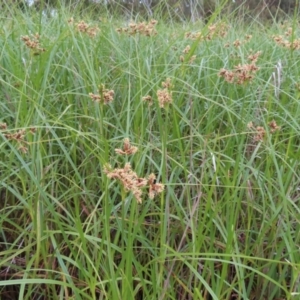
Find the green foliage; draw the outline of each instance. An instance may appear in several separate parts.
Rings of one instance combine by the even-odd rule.
[[[54,9],[66,9],[72,13],[80,11],[82,15],[87,12],[92,19],[100,15],[98,14],[108,13],[117,17],[132,16],[141,16],[144,18],[150,18],[154,15],[162,17],[174,21],[190,20],[193,22],[200,19],[208,21],[211,15],[222,6],[226,4],[222,9],[221,13],[228,16],[237,16],[244,19],[259,19],[264,21],[276,18],[278,20],[284,18],[288,15],[293,16],[295,12],[298,15],[299,0],[267,0],[263,1],[251,0],[237,0],[233,1],[229,0],[189,0],[185,1],[179,0],[165,0],[161,1],[155,0],[144,0],[140,1],[136,0],[66,0],[5,0],[0,7],[5,12],[12,12],[15,7],[19,8],[24,11],[35,10],[46,13]]]
[[[178,24],[160,19],[154,30],[147,31],[137,16],[136,23],[108,17],[91,20],[87,11],[71,17],[67,10],[61,9],[52,17],[33,9],[2,16],[0,34],[0,107],[1,111],[0,152],[0,298],[22,299],[296,299],[299,295],[299,239],[300,219],[299,136],[300,94],[298,50],[292,50],[290,45],[296,45],[300,30],[295,21],[264,27],[257,19],[245,26],[237,19],[220,21],[215,13],[206,26],[200,22]],[[154,172],[157,182],[165,184],[165,190],[151,199],[143,187],[142,204],[116,179],[108,178],[105,165],[121,169],[128,161],[140,180]],[[140,150],[135,155],[117,155],[114,150],[122,148],[124,137]],[[162,109],[158,100],[157,91],[166,88],[173,101]],[[104,92],[114,91],[114,100],[106,105],[102,103]],[[154,103],[150,106],[141,99],[148,95]],[[285,36],[286,41],[275,43],[274,36]],[[248,65],[260,67],[256,72],[248,73]],[[249,75],[253,77],[237,84],[238,79]],[[99,103],[91,99],[90,94],[99,95]],[[262,51],[256,61],[248,57]],[[162,86],[168,77],[172,86]],[[229,80],[232,74],[235,82]]]

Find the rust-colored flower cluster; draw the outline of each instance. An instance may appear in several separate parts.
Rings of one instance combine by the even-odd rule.
[[[252,35],[248,34],[245,36],[245,42],[247,42],[251,40],[252,39]]]
[[[159,105],[161,108],[165,108],[167,105],[172,103],[173,102],[171,89],[172,89],[171,79],[169,78],[167,78],[165,82],[162,82],[162,87],[164,88],[157,91],[157,96],[159,104]]]
[[[156,31],[155,27],[158,22],[158,21],[153,19],[148,22],[149,23],[143,22],[136,23],[134,22],[130,22],[128,26],[128,27],[121,28],[117,28],[116,31],[120,33],[126,33],[129,35],[133,35],[140,34],[146,36],[152,36],[157,35],[157,31]]]
[[[142,203],[142,197],[144,188],[148,187],[148,196],[151,200],[158,194],[164,190],[164,185],[156,182],[156,177],[153,173],[146,177],[139,177],[136,172],[133,171],[130,163],[126,163],[123,168],[118,168],[112,169],[111,165],[104,165],[104,172],[108,178],[118,180],[123,186],[126,191],[131,192],[134,196],[138,203]],[[115,149],[116,153],[123,155],[135,154],[139,148],[131,146],[130,142],[128,138],[125,138],[123,145],[123,150],[119,149]]]
[[[204,35],[200,32],[186,32],[185,34],[185,38],[193,40],[198,40],[196,39],[203,40],[211,40],[216,37],[220,37],[223,38],[227,36],[229,25],[223,22],[219,22],[214,24],[213,24],[208,27],[208,33],[205,35]]]
[[[188,55],[190,51],[191,48],[190,45],[187,45],[183,51],[182,50],[183,55],[180,56],[180,61],[183,62],[184,62],[186,55]],[[189,63],[193,63],[196,58],[196,55],[192,55],[189,59]]]
[[[257,52],[252,54],[252,53],[248,56],[248,60],[252,61],[250,62],[253,63],[255,64],[257,61],[259,57],[262,53],[262,51],[257,51]]]
[[[237,48],[241,46],[242,45],[242,41],[238,39],[233,42],[233,46]]]
[[[233,42],[232,45],[236,48],[237,48],[244,44],[248,42],[252,39],[252,35],[247,34],[246,36],[245,34],[245,39],[243,40],[238,39]],[[231,44],[228,42],[227,41],[224,45],[225,48],[229,48]]]
[[[219,76],[224,78],[227,82],[232,83],[241,84],[239,85],[249,82],[251,82],[254,77],[255,73],[259,70],[259,68],[256,64],[257,61],[259,56],[261,55],[261,51],[257,52],[248,56],[249,64],[245,64],[243,65],[239,64],[235,66],[233,70],[228,70],[224,69],[224,68],[219,71]]]
[[[146,104],[147,102],[150,107],[153,103],[153,100],[151,96],[149,95],[145,95],[147,96],[142,97],[142,99]]]
[[[156,91],[158,103],[161,108],[165,108],[166,107],[173,102],[171,88],[172,90],[173,86],[170,78],[167,78],[166,81],[162,82],[162,85],[163,89],[160,89]],[[145,95],[147,96],[142,97],[142,100],[150,106],[153,104],[153,98],[149,95]]]
[[[268,125],[270,128],[270,132],[273,133],[281,129],[281,127],[277,125],[277,124],[275,120],[272,120]]]
[[[160,183],[156,183],[156,178],[155,174],[151,173],[148,177],[147,180],[148,178],[147,184],[149,188],[149,194],[148,194],[150,199],[152,199],[158,194],[164,191],[164,185]]]
[[[100,30],[97,26],[92,26],[86,23],[85,21],[81,20],[81,21],[75,24],[77,30],[80,32],[87,34],[89,37],[94,38]],[[69,25],[70,24],[73,24],[74,22],[73,18],[72,18],[68,20]]]
[[[263,141],[267,133],[266,129],[264,127],[260,126],[255,126],[252,121],[247,124],[247,128],[252,131],[253,136],[253,140],[254,142],[258,142]],[[268,125],[270,129],[270,133],[272,134],[281,129],[281,127],[277,125],[276,121],[274,120],[272,120]]]
[[[126,191],[128,191],[132,192],[134,196],[138,203],[142,202],[141,196],[142,198],[142,188],[147,185],[147,180],[144,178],[140,178],[131,168],[131,167],[130,163],[126,163],[124,167],[125,168],[118,168],[112,169],[110,165],[105,165],[104,168],[104,172],[107,176],[107,177],[111,179],[115,179],[119,180],[124,187]]]
[[[288,37],[292,36],[293,31],[292,27],[288,27],[285,33],[285,36]]]
[[[46,49],[40,46],[40,35],[37,33],[29,37],[28,35],[24,36],[21,36],[21,39],[25,44],[28,48],[34,51],[34,55],[38,55],[42,52],[45,52],[46,50]]]
[[[117,149],[119,148],[115,149],[115,151],[116,153],[122,155],[130,155],[135,154],[138,150],[138,148],[134,146],[131,145],[129,140],[130,139],[126,138],[125,137],[123,145],[123,149]]]
[[[288,49],[293,50],[299,50],[300,48],[300,39],[295,39],[291,41],[290,41],[286,39],[281,35],[275,35],[272,37],[276,44]],[[292,34],[292,28],[288,28],[289,29],[285,32],[285,36],[287,37],[290,37]]]
[[[185,38],[188,39],[192,40],[196,40],[198,39],[203,40],[204,38],[201,32],[186,32],[185,34]]]
[[[35,135],[36,129],[35,127],[32,127],[27,130],[25,129],[20,129],[17,131],[13,133],[4,133],[5,138],[9,139],[8,140],[16,142],[16,143],[18,146],[18,150],[22,152],[23,153],[27,153],[28,151],[28,143],[25,139],[25,136],[27,133],[28,132]],[[5,123],[0,123],[0,128],[1,132],[7,132],[8,130],[7,124]]]
[[[222,38],[226,37],[228,32],[229,26],[229,25],[224,22],[218,22],[208,27],[209,31],[209,33],[207,39],[209,40],[213,38],[214,37],[222,37]]]
[[[102,85],[104,84],[100,85],[98,90],[98,94],[89,93],[90,98],[95,102],[100,103],[108,104],[113,101],[114,97],[114,90],[110,90],[106,89],[104,85]]]

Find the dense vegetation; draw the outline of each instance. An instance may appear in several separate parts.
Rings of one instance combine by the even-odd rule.
[[[265,20],[274,18],[279,19],[288,15],[293,16],[295,12],[298,12],[299,0],[264,0],[260,1],[256,0],[2,0],[1,4],[4,9],[16,7],[26,10],[48,10],[60,8],[62,6],[67,7],[71,10],[82,11],[89,11],[89,19],[94,15],[98,15],[104,13],[109,13],[115,15],[134,15],[138,14],[144,17],[151,17],[154,15],[175,20],[182,20],[187,19],[194,22],[199,19],[208,20],[213,12],[223,6],[222,14],[231,15],[240,18],[247,19],[259,18]]]
[[[89,15],[73,13],[61,8],[49,17],[41,11],[15,11],[11,9],[1,16],[0,39],[0,292],[0,299],[286,299],[298,299],[300,292],[300,260],[299,245],[300,213],[299,136],[300,94],[299,25],[295,18],[266,27],[256,19],[244,26],[240,19],[219,18],[216,12],[207,23],[180,23],[158,19],[125,21],[107,16],[91,20]]]

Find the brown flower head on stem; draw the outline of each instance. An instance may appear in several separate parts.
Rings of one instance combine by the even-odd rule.
[[[157,34],[155,27],[157,23],[157,21],[152,19],[151,21],[147,23],[143,22],[138,23],[131,21],[127,27],[121,28],[117,28],[116,31],[120,33],[126,33],[131,36],[138,34],[140,34],[146,36],[153,36]]]
[[[90,98],[94,101],[98,103],[101,102],[101,96],[97,94],[89,93]]]
[[[187,45],[183,51],[182,52],[182,53],[187,54],[188,54],[191,48],[190,45]]]
[[[3,130],[7,130],[7,124],[5,123],[0,123],[0,129]]]
[[[171,79],[170,78],[166,78],[166,81],[162,82],[162,87],[164,88],[171,89],[173,86],[171,82]]]
[[[243,44],[242,43],[241,41],[237,39],[237,41],[236,39],[233,43],[234,47],[239,47]]]
[[[124,187],[125,190],[128,191],[132,192],[134,196],[138,203],[142,203],[141,195],[142,197],[142,192],[141,188],[145,186],[147,184],[147,180],[144,178],[139,178],[135,172],[131,169],[131,167],[130,163],[126,163],[124,167],[125,168],[120,168],[112,169],[110,165],[108,165],[104,166],[104,172],[107,176],[107,177],[112,179],[116,179],[120,181]]]
[[[250,54],[248,57],[248,59],[253,63],[251,64],[255,64],[257,61],[259,57],[262,53],[262,51],[259,51],[253,54]]]
[[[165,88],[166,89],[159,90],[158,89],[157,94],[159,105],[162,108],[166,107],[168,104],[172,103],[172,94]]]
[[[142,97],[142,100],[147,103],[148,103],[149,107],[150,106],[153,104],[153,100],[151,96],[149,95]]]
[[[38,33],[35,33],[37,34],[31,36],[31,39],[30,37],[26,35],[27,36],[21,36],[21,40],[24,42],[27,47],[36,52],[33,53],[36,54],[40,54],[41,52],[45,52],[46,50],[40,46],[40,37]]]
[[[95,102],[100,103],[108,104],[113,101],[114,95],[114,91],[112,90],[105,89],[105,87],[103,84],[99,86],[98,94],[89,93],[90,98]]]
[[[266,134],[266,132],[264,128],[260,126],[257,126],[256,128],[256,132],[254,136],[254,141],[258,142],[263,140]]]
[[[245,36],[245,40],[248,41],[252,39],[252,35],[248,34]]]
[[[130,155],[135,154],[138,150],[138,148],[134,146],[131,145],[129,140],[130,139],[126,138],[124,140],[123,146],[123,150],[121,149],[115,149],[115,151],[117,154],[126,155]]]
[[[164,191],[164,185],[160,183],[156,183],[156,177],[153,173],[148,176],[149,194],[149,198],[152,199],[158,194]]]
[[[25,154],[28,153],[28,148],[22,145],[20,145],[18,149],[20,151]]]
[[[85,21],[82,20],[76,24],[77,30],[81,32],[86,32],[89,26],[86,22],[85,24]]]
[[[270,132],[273,133],[276,131],[280,130],[281,128],[282,127],[278,126],[275,120],[273,120],[268,124],[270,128]]]
[[[92,38],[96,36],[99,31],[99,28],[96,26],[91,26],[84,21],[82,20],[76,24],[76,27],[79,32],[85,33],[90,37]]]
[[[17,131],[13,133],[5,133],[4,135],[6,139],[12,141],[17,144],[18,148],[18,150],[25,154],[28,152],[28,147],[27,147],[29,143],[26,141],[25,136],[27,132],[32,133],[32,134],[36,132],[36,128],[34,127],[32,127],[28,129],[20,129]],[[7,129],[7,127],[6,123],[1,123],[0,125],[0,129],[4,131],[8,130]]]

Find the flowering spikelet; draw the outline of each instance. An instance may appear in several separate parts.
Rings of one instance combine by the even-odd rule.
[[[130,141],[127,137],[126,139],[125,137],[123,145],[123,150],[121,149],[115,149],[115,151],[117,154],[126,155],[130,155],[135,154],[138,150],[138,148],[134,146],[133,147],[130,143]]]
[[[25,138],[26,133],[28,132],[35,135],[36,129],[35,127],[30,127],[28,131],[25,129],[20,129],[17,131],[13,133],[4,133],[5,138],[8,140],[12,141],[18,145],[18,150],[22,152],[23,153],[27,153],[28,151],[28,146],[27,148],[28,143]],[[5,123],[0,123],[0,130],[3,131],[7,131],[7,124]]]
[[[219,71],[219,74],[217,74],[221,77],[224,77],[225,81],[230,82],[228,83],[233,83],[235,79],[235,74],[231,71],[227,70],[223,68]]]
[[[233,44],[234,47],[238,47],[241,46],[242,42],[241,41],[237,39],[237,40],[234,41]]]
[[[277,44],[284,47],[285,48],[287,48],[291,50],[300,50],[300,39],[295,39],[290,42],[289,40],[286,40],[283,36],[279,35],[277,36],[273,36],[273,39],[276,43]],[[286,32],[286,36],[290,37],[291,32]]]
[[[205,40],[209,41],[216,37],[224,38],[227,34],[229,27],[228,25],[223,22],[218,22],[209,26],[208,27],[208,34],[207,32],[204,36],[201,32],[189,32],[185,33],[185,38],[193,40],[197,40],[197,39],[201,40]]]
[[[16,133],[10,134],[5,134],[5,137],[10,140],[13,140],[19,142],[23,142],[24,140],[25,135],[26,131],[23,129],[18,130]]]
[[[149,194],[149,198],[152,199],[158,194],[164,191],[164,185],[160,183],[156,183],[156,177],[153,173],[148,176]]]
[[[253,135],[253,140],[254,142],[258,142],[263,141],[265,137],[267,134],[267,132],[265,128],[261,126],[255,126],[252,121],[247,124],[247,128],[250,130]],[[277,131],[281,129],[281,127],[277,125],[276,121],[274,120],[272,120],[268,125],[270,128],[270,133],[272,134]]]
[[[108,178],[118,180],[123,186],[125,190],[131,192],[138,203],[142,202],[143,187],[148,186],[149,188],[149,193],[148,195],[150,199],[153,199],[157,194],[161,193],[164,189],[164,185],[156,182],[156,178],[154,174],[150,174],[147,178],[139,177],[131,168],[131,164],[127,162],[123,168],[117,168],[113,169],[108,163],[104,167],[104,172]],[[115,149],[115,153],[123,155],[128,155],[136,153],[138,150],[138,148],[131,145],[129,139],[125,138],[123,142],[123,149]]]
[[[172,94],[170,90],[173,86],[171,83],[171,79],[167,77],[166,81],[162,82],[162,87],[165,89],[161,89],[157,91],[157,96],[159,104],[159,105],[161,108],[165,108],[168,104],[172,103]]]
[[[252,39],[252,35],[248,34],[245,36],[245,41],[250,41]]]
[[[164,107],[171,103],[172,103],[172,94],[165,88],[166,89],[159,90],[158,89],[157,94],[159,105],[162,108],[166,108]]]
[[[124,167],[125,168],[120,168],[112,169],[110,165],[108,165],[104,166],[104,172],[107,176],[108,178],[112,179],[116,179],[120,181],[124,187],[126,191],[128,191],[132,192],[134,196],[138,203],[142,203],[141,195],[142,197],[142,192],[141,188],[145,186],[147,184],[147,180],[144,178],[139,178],[135,172],[131,169],[131,167],[130,163],[126,163]]]
[[[162,87],[164,88],[171,89],[173,86],[171,82],[171,79],[170,78],[166,78],[166,81],[162,82]]]
[[[255,64],[257,61],[259,57],[262,53],[262,51],[259,51],[253,54],[251,54],[248,56],[248,60],[249,60],[253,63],[251,64]]]
[[[41,52],[45,52],[46,50],[40,46],[40,36],[37,32],[34,36],[33,34],[31,38],[30,37],[26,35],[27,36],[21,36],[21,40],[24,42],[27,47],[34,51],[34,55],[37,55],[41,53]]]
[[[185,54],[188,54],[191,48],[190,45],[187,45],[183,51],[181,51]]]
[[[153,100],[151,96],[149,95],[142,97],[142,100],[147,103],[148,103],[149,107],[150,106],[153,104]]]
[[[268,124],[270,128],[270,132],[273,133],[281,129],[281,127],[277,125],[276,121],[274,120],[273,120]]]
[[[108,178],[118,180],[123,186],[125,190],[131,192],[134,196],[138,203],[142,203],[142,195],[143,193],[142,188],[148,186],[148,198],[152,199],[164,190],[164,185],[156,182],[156,178],[154,174],[149,174],[148,178],[144,178],[138,177],[136,173],[131,168],[130,163],[126,163],[124,168],[118,168],[112,169],[112,167],[108,164],[104,166],[104,172]]]
[[[101,96],[97,94],[89,93],[90,98],[95,102],[101,102]]]
[[[82,19],[80,22],[76,23],[77,32],[78,31],[86,34],[92,38],[96,36],[99,31],[99,28],[95,26],[91,26],[84,21]],[[73,23],[74,20],[72,18],[68,20],[69,25],[70,24],[74,24]]]
[[[7,128],[7,124],[5,123],[0,123],[0,129],[2,130],[6,130]]]
[[[86,32],[91,38],[94,38],[97,34],[99,32],[99,28],[95,26],[93,27],[89,27]]]
[[[121,28],[117,28],[116,31],[120,33],[127,33],[127,34],[132,36],[138,34],[146,36],[153,36],[157,34],[155,27],[158,22],[158,21],[153,19],[149,21],[151,22],[146,23],[144,22],[136,23],[132,21],[129,23],[128,27]]]
[[[89,26],[89,25],[82,20],[76,24],[77,30],[81,32],[86,32]]]
[[[90,98],[95,102],[100,103],[108,104],[113,101],[114,95],[114,91],[112,90],[105,89],[105,87],[103,84],[99,86],[98,94],[89,93]]]
[[[240,85],[249,82],[251,82],[254,77],[255,73],[259,70],[259,68],[256,64],[257,61],[262,52],[260,51],[259,51],[254,54],[249,54],[248,58],[251,62],[252,63],[242,65],[240,64],[236,65],[233,70],[227,70],[223,68],[219,71],[218,75],[224,78],[226,82],[232,83],[236,83]]]
[[[187,45],[183,51],[181,52],[185,55],[181,55],[179,58],[181,62],[184,62],[185,58],[185,56],[189,54],[191,48],[190,45]],[[196,58],[196,55],[192,55],[189,60],[189,63],[193,63]]]
[[[188,39],[194,40],[198,39],[202,39],[202,35],[201,32],[188,32],[186,33],[185,34],[185,38]]]
[[[256,128],[256,132],[253,138],[255,142],[261,141],[263,140],[266,134],[266,132],[264,128],[260,126],[257,126]]]

